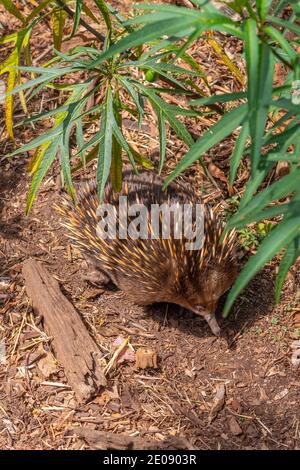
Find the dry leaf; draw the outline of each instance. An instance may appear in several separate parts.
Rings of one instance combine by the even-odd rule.
[[[228,425],[231,433],[236,436],[241,435],[243,432],[237,420],[233,416],[229,418],[228,419]]]
[[[214,399],[209,415],[208,419],[209,425],[214,420],[219,412],[223,408],[225,401],[225,384],[221,384],[217,386],[217,390]]]
[[[235,191],[233,187],[231,186],[230,185],[227,178],[225,174],[219,167],[212,163],[209,163],[208,168],[208,169],[210,173],[214,178],[219,180],[225,183],[226,184],[229,195],[231,196],[235,194]]]
[[[125,361],[130,362],[134,362],[135,360],[135,353],[127,343],[127,344],[118,355],[116,362],[118,364],[125,362]],[[116,350],[124,344],[124,338],[120,336],[120,337],[115,338],[117,339],[113,342],[113,345],[115,349]]]
[[[217,179],[227,184],[228,182],[227,178],[225,175],[225,174],[219,167],[212,163],[209,163],[208,168],[209,171],[212,176]]]
[[[56,365],[54,357],[49,353],[48,354],[40,359],[38,363],[38,367],[41,372],[46,379],[48,378],[53,374],[57,372],[57,365]]]

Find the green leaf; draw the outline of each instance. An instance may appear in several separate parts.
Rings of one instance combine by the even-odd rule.
[[[76,155],[83,153],[89,148],[101,142],[104,138],[103,134],[100,133],[100,131],[93,135],[89,141],[85,142],[82,147],[80,147],[78,152]]]
[[[240,124],[245,118],[247,114],[247,105],[244,104],[227,113],[215,124],[208,130],[194,143],[173,172],[169,175],[165,181],[164,187],[165,187],[190,165],[200,158],[205,152],[231,134],[234,129],[240,125]]]
[[[110,36],[112,32],[112,25],[111,23],[109,9],[106,3],[102,0],[94,0],[98,8],[101,13],[106,24],[107,29],[109,33]]]
[[[144,168],[149,169],[154,169],[154,166],[150,160],[144,157],[135,149],[130,145],[129,144],[130,150],[131,152],[136,163],[137,163],[143,166]]]
[[[158,171],[160,175],[163,168],[164,163],[166,154],[166,124],[164,115],[161,109],[155,107],[156,114],[157,116],[159,133],[160,143],[160,157]]]
[[[230,175],[229,179],[230,185],[233,185],[239,165],[244,153],[246,141],[249,135],[249,125],[247,121],[243,126],[236,141],[234,149],[232,155],[230,159]]]
[[[134,157],[132,153],[131,148],[124,137],[121,130],[114,118],[113,123],[113,134],[121,147],[123,147],[128,156],[130,162],[133,167],[134,171],[137,171]]]
[[[81,150],[84,145],[84,138],[83,127],[81,119],[77,119],[79,120],[76,120],[76,138],[77,148],[79,149],[78,154],[80,157],[84,166],[86,165],[85,154],[85,153],[81,151]]]
[[[75,68],[70,67],[68,68],[64,68],[59,71],[58,71],[51,73],[45,69],[45,73],[41,76],[22,84],[22,85],[16,87],[11,91],[7,93],[7,96],[14,95],[12,94],[18,93],[27,89],[35,86],[42,83],[53,80],[65,74],[70,72],[74,72],[79,70],[81,69]],[[34,67],[18,67],[18,70],[22,70],[30,72],[35,71],[31,69],[37,69]],[[11,67],[12,69],[15,67]]]
[[[96,176],[98,185],[99,198],[102,199],[103,192],[109,175],[111,163],[112,149],[113,127],[114,120],[113,111],[113,105],[111,89],[110,85],[108,85],[106,94],[105,103],[102,114],[101,118],[100,129],[100,138],[98,156],[97,172]]]
[[[260,211],[269,204],[273,201],[278,200],[296,190],[299,185],[300,175],[300,169],[296,169],[296,171],[287,175],[283,177],[278,181],[272,184],[254,197],[243,207],[239,209],[238,213],[231,217],[228,223],[228,227],[235,227],[235,225],[241,223],[250,216],[254,217],[256,213]]]
[[[259,54],[259,44],[256,27],[256,22],[251,18],[246,20],[245,27],[245,49],[247,70],[248,80],[248,88],[247,92],[248,96],[249,109],[256,109],[256,102],[258,83]]]
[[[297,105],[292,102],[292,101],[285,98],[282,98],[271,102],[271,105],[277,107],[275,108],[285,109],[291,112],[296,114],[300,114],[300,105]]]
[[[247,95],[246,92],[235,92],[233,93],[227,93],[222,95],[218,95],[207,97],[205,97],[198,99],[190,101],[190,104],[194,106],[195,105],[203,106],[218,103],[223,103],[237,100],[241,99],[246,98]]]
[[[289,57],[293,62],[297,56],[297,54],[290,44],[283,36],[279,31],[271,26],[266,26],[262,28],[265,33],[272,39],[278,43],[282,49]]]
[[[52,29],[54,48],[60,51],[62,42],[63,34],[64,27],[67,16],[67,13],[63,10],[54,10],[52,13],[51,17],[52,25]]]
[[[268,16],[266,20],[274,23],[279,26],[281,26],[284,28],[286,28],[299,35],[300,37],[300,28],[296,23],[289,21],[283,20],[280,18],[279,18],[272,16]]]
[[[140,84],[136,83],[136,85],[148,98],[152,105],[158,109],[160,109],[162,113],[180,139],[184,141],[187,145],[191,146],[194,142],[190,134],[187,130],[183,123],[177,119],[175,114],[173,110],[167,105],[165,101],[160,98],[153,90],[144,86]]]
[[[279,204],[273,205],[264,209],[257,208],[257,211],[253,212],[242,220],[240,223],[236,222],[233,227],[239,230],[250,224],[264,220],[270,219],[280,215],[284,215],[293,216],[295,211],[294,208],[295,207],[288,203],[286,204]],[[229,224],[228,227],[229,229]]]
[[[252,256],[243,269],[232,288],[227,298],[223,313],[223,317],[227,317],[234,302],[237,297],[250,281],[261,269],[265,264],[269,261],[283,248],[289,244],[295,238],[299,236],[300,232],[300,216],[282,220],[269,234],[262,243],[257,252],[254,256]]]
[[[40,12],[48,6],[53,0],[43,0],[39,5],[35,7],[26,19],[27,24],[31,22],[34,18],[38,16]]]
[[[24,17],[18,9],[11,0],[0,0],[0,5],[3,5],[7,11],[17,18],[18,19],[23,23],[27,22],[26,21]]]
[[[41,183],[48,170],[55,159],[58,149],[60,143],[59,139],[53,141],[46,150],[39,164],[39,165],[34,174],[30,187],[27,197],[26,212],[28,214],[32,206],[33,201],[35,197]]]
[[[259,48],[259,55],[258,74],[256,86],[253,90],[255,102],[249,102],[249,125],[252,144],[251,147],[251,162],[252,174],[255,178],[255,173],[258,167],[260,160],[261,149],[268,115],[268,112],[272,97],[272,87],[274,64],[271,60],[271,52],[269,48],[266,44],[261,44]]]
[[[241,200],[239,208],[240,210],[246,206],[252,199],[253,195],[254,194],[269,172],[274,164],[271,163],[264,160],[264,162],[263,160],[264,165],[262,169],[258,169],[255,173],[255,175],[251,174],[249,181],[247,182],[245,191]]]
[[[83,5],[83,0],[76,0],[76,6],[75,13],[73,21],[73,27],[71,35],[72,38],[76,33],[77,32],[80,21],[81,14]],[[60,50],[60,48],[56,48],[59,50]]]
[[[124,87],[133,100],[137,108],[139,116],[139,126],[141,126],[143,117],[144,115],[143,103],[141,98],[132,85],[130,79],[126,79],[125,77],[121,76],[118,75],[117,77],[119,81]]]
[[[114,191],[120,192],[122,188],[122,146],[116,138],[113,133],[112,148],[112,159],[110,171],[110,178]],[[120,113],[121,105],[119,94],[119,92],[116,92],[113,101],[113,108],[115,123],[114,123],[120,130],[122,127],[122,117]]]
[[[294,263],[300,254],[300,237],[296,237],[289,245],[286,250],[284,255],[280,263],[278,272],[275,283],[275,302],[279,304],[281,291],[287,274],[290,268]]]
[[[130,49],[156,39],[164,34],[166,35],[174,33],[181,30],[183,31],[191,27],[191,18],[181,18],[176,20],[176,22],[170,21],[169,19],[157,22],[155,29],[151,23],[140,29],[136,30],[113,45],[106,51],[100,55],[98,59],[89,64],[88,68],[94,68],[106,60],[127,49]],[[198,21],[194,18],[193,25]]]
[[[264,22],[266,18],[266,16],[271,6],[272,2],[272,0],[256,0],[257,12],[258,10],[259,17],[262,22]]]
[[[9,154],[9,156],[12,156],[20,154],[28,151],[40,146],[42,144],[52,140],[56,137],[61,136],[60,135],[62,131],[62,126],[61,126],[54,128],[49,131],[45,134],[43,134],[29,142],[28,144],[22,145],[22,147]]]
[[[75,202],[75,193],[74,186],[73,186],[71,173],[70,158],[68,144],[67,145],[66,143],[61,145],[60,150],[60,161],[62,173],[63,173],[64,181],[66,184],[68,190],[71,195],[73,202]]]

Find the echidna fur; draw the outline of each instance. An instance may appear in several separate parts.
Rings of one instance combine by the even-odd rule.
[[[219,297],[230,288],[237,275],[236,248],[236,238],[233,230],[222,237],[224,225],[222,220],[208,205],[204,205],[204,240],[201,250],[185,250],[185,238],[176,239],[172,236],[168,239],[131,239],[102,239],[97,235],[96,228],[99,219],[96,214],[99,203],[96,181],[91,180],[80,185],[76,207],[66,195],[61,204],[56,206],[56,210],[62,215],[62,224],[67,230],[67,234],[73,243],[101,272],[106,274],[120,289],[125,291],[134,302],[141,305],[147,305],[159,302],[171,302],[182,306],[205,317],[215,335],[220,333],[214,314]],[[120,195],[127,195],[128,205],[142,203],[150,212],[151,204],[191,204],[194,208],[196,203],[201,203],[195,196],[193,191],[174,183],[170,184],[166,190],[162,190],[162,180],[151,172],[144,172],[138,175],[126,170],[123,175],[122,189],[120,193],[114,192],[110,183],[106,185],[102,202],[112,204],[117,207]]]

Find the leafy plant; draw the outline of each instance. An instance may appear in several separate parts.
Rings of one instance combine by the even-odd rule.
[[[147,99],[156,115],[160,138],[160,171],[165,161],[166,122],[190,148],[165,182],[165,187],[195,161],[200,160],[207,151],[239,128],[239,133],[230,162],[230,184],[233,185],[242,158],[249,159],[251,174],[238,209],[228,222],[228,229],[235,227],[240,230],[252,223],[280,217],[280,222],[267,233],[256,254],[250,258],[228,296],[224,311],[226,317],[236,297],[261,268],[277,254],[283,253],[277,278],[275,293],[277,302],[287,271],[300,254],[300,170],[299,166],[300,150],[300,106],[292,92],[293,83],[300,78],[300,61],[298,47],[300,9],[298,1],[278,1],[274,8],[271,1],[259,0],[253,2],[238,0],[230,2],[230,7],[240,15],[239,19],[228,18],[206,0],[190,0],[196,8],[192,9],[171,5],[143,4],[136,7],[144,13],[126,21],[104,1],[94,0],[106,24],[107,32],[102,49],[94,45],[75,48],[65,55],[56,50],[56,58],[44,68],[20,67],[14,72],[7,68],[11,78],[7,100],[12,100],[12,83],[21,69],[35,75],[32,80],[15,88],[14,93],[37,87],[30,95],[37,93],[42,86],[58,86],[56,80],[62,77],[85,74],[87,78],[76,84],[61,84],[60,88],[70,91],[67,101],[58,109],[30,118],[27,123],[54,115],[54,124],[51,130],[21,149],[28,150],[37,147],[32,166],[33,179],[28,198],[28,211],[42,179],[59,152],[63,175],[70,192],[74,193],[71,175],[71,161],[73,157],[69,152],[69,145],[74,126],[76,130],[77,154],[81,156],[83,163],[98,155],[97,177],[100,196],[109,174],[116,189],[120,187],[121,163],[121,148],[125,151],[134,168],[137,163],[150,165],[127,144],[122,132],[122,110],[125,106],[121,96],[125,89],[131,101],[130,111],[142,121]],[[202,74],[186,53],[188,47],[199,37],[207,38],[225,63],[226,58],[212,37],[213,30],[238,38],[243,44],[247,75],[246,91],[193,99],[188,110],[168,104],[161,95],[165,92],[191,94],[195,89],[186,75]],[[182,115],[198,116],[204,106],[218,106],[229,102],[228,113],[222,108],[220,119],[195,142],[178,117]],[[290,163],[290,174],[260,189],[263,183],[274,166],[282,159]],[[83,132],[91,115],[100,120],[99,131],[86,143],[83,139]],[[277,88],[273,86],[274,67],[279,62],[289,71],[285,83]],[[74,35],[82,16],[85,2],[77,0],[74,15]],[[150,81],[146,82],[132,75],[133,68],[146,73]],[[7,101],[7,125],[12,136],[11,103]],[[189,72],[176,64],[177,57],[193,66]],[[90,108],[86,105],[95,93],[102,99]],[[282,13],[289,5],[292,13],[287,21]],[[66,2],[60,1],[61,9],[55,9],[56,14],[66,10]],[[158,76],[168,87],[158,87],[155,81]],[[14,14],[10,2],[2,0],[2,4]],[[33,25],[30,21],[20,18],[27,29]],[[140,46],[147,43],[149,47],[143,52]],[[60,33],[56,32],[56,42],[60,43]]]
[[[165,182],[166,186],[183,171],[207,151],[239,127],[242,127],[231,159],[230,183],[233,185],[239,163],[243,157],[248,157],[251,165],[251,174],[237,213],[229,220],[228,229],[235,227],[240,229],[254,222],[278,216],[283,218],[263,241],[255,256],[251,257],[241,273],[228,296],[223,315],[227,316],[236,297],[261,268],[276,255],[284,250],[277,278],[275,292],[276,301],[279,301],[281,288],[289,268],[300,254],[300,211],[299,207],[300,189],[300,170],[299,166],[300,142],[299,124],[300,120],[300,105],[292,100],[292,83],[300,77],[300,58],[297,51],[300,28],[299,23],[300,11],[299,2],[295,1],[287,2],[282,0],[276,3],[275,9],[271,12],[271,1],[256,0],[254,8],[250,2],[237,0],[230,3],[231,7],[241,14],[240,20],[233,20],[221,14],[208,2],[200,0],[191,0],[196,8],[192,10],[187,8],[167,5],[139,5],[138,9],[147,10],[145,14],[130,20],[130,24],[142,25],[96,58],[95,64],[99,65],[112,56],[130,47],[135,47],[145,41],[161,40],[160,47],[165,47],[166,43],[178,40],[179,36],[187,39],[181,50],[206,32],[215,30],[235,36],[243,41],[248,80],[246,93],[233,93],[192,101],[193,106],[232,101],[234,105],[241,97],[246,98],[246,103],[238,104],[195,142]],[[290,174],[275,182],[254,196],[257,191],[276,163],[281,160],[287,160],[291,165]],[[275,88],[273,84],[274,65],[282,62],[289,72],[283,86]],[[293,10],[289,20],[281,19],[281,13],[289,4]],[[280,118],[270,126],[269,117],[275,111]],[[287,31],[293,34],[294,39],[286,40]],[[275,201],[280,201],[287,198],[287,202],[270,205]],[[250,147],[245,145],[249,136],[251,140]],[[165,39],[160,39],[163,30]]]
[[[36,150],[31,161],[30,170],[33,177],[27,200],[27,212],[29,211],[41,182],[49,168],[59,154],[63,178],[68,189],[75,199],[75,194],[72,182],[72,161],[79,155],[82,159],[82,166],[92,159],[98,157],[97,178],[100,197],[109,176],[115,189],[120,191],[122,176],[122,151],[123,149],[135,170],[139,164],[151,169],[153,165],[128,144],[122,132],[122,113],[124,109],[137,118],[140,126],[144,117],[146,100],[156,115],[160,138],[160,156],[159,171],[162,170],[166,153],[166,128],[167,122],[175,133],[189,146],[195,142],[183,123],[177,117],[181,115],[197,116],[199,112],[166,103],[160,96],[163,92],[192,94],[187,85],[188,78],[199,75],[198,67],[191,71],[164,60],[171,54],[168,49],[152,57],[144,53],[138,48],[110,58],[98,67],[96,61],[100,50],[95,46],[77,46],[64,55],[56,49],[56,57],[43,67],[23,66],[19,65],[19,59],[8,68],[3,69],[3,73],[9,70],[12,75],[18,74],[22,71],[32,74],[34,78],[15,87],[8,87],[6,112],[9,132],[12,137],[12,123],[11,119],[12,95],[18,92],[22,97],[25,91],[31,91],[27,101],[33,97],[45,86],[67,91],[69,95],[64,104],[56,109],[33,116],[25,120],[24,124],[51,117],[53,121],[53,128],[22,147],[22,151]],[[102,48],[106,51],[116,38],[131,29],[118,14],[103,1],[94,0],[107,26],[107,34]],[[132,73],[133,68],[144,73],[158,74],[169,86],[159,89],[143,79],[141,73],[137,79]],[[84,141],[84,133],[95,120],[99,120],[99,129],[88,141]],[[61,46],[63,24],[61,19],[56,23],[54,45]],[[80,19],[80,14],[84,6],[83,2],[76,2],[76,10],[72,35],[76,32]],[[66,18],[62,13],[66,11],[56,8],[51,11],[52,18]],[[182,60],[193,64],[193,59],[185,53]],[[70,148],[74,142],[78,152],[71,154]],[[78,78],[74,84],[69,81],[75,73]],[[111,14],[117,19],[117,26],[113,26]],[[129,96],[130,106],[122,97]],[[65,83],[56,83],[63,78]],[[33,26],[32,22],[29,27],[31,32]],[[19,153],[19,148],[12,155]],[[87,78],[81,79],[86,74]]]
[[[238,231],[238,239],[241,246],[247,251],[251,251],[254,249],[256,249],[259,244],[259,241],[257,236],[255,232],[250,229],[246,228],[244,228]]]

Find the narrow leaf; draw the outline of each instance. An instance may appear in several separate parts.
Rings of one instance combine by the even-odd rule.
[[[247,105],[242,105],[224,115],[221,119],[202,135],[192,146],[172,173],[166,178],[164,186],[165,187],[189,166],[197,160],[200,159],[205,152],[231,134],[234,129],[245,119],[247,112]]]
[[[239,294],[246,286],[249,282],[261,269],[265,264],[269,261],[283,248],[289,244],[292,240],[300,235],[300,216],[282,220],[269,234],[262,243],[257,252],[254,256],[252,256],[243,269],[232,288],[227,298],[223,313],[223,317],[227,317],[235,300]]]

